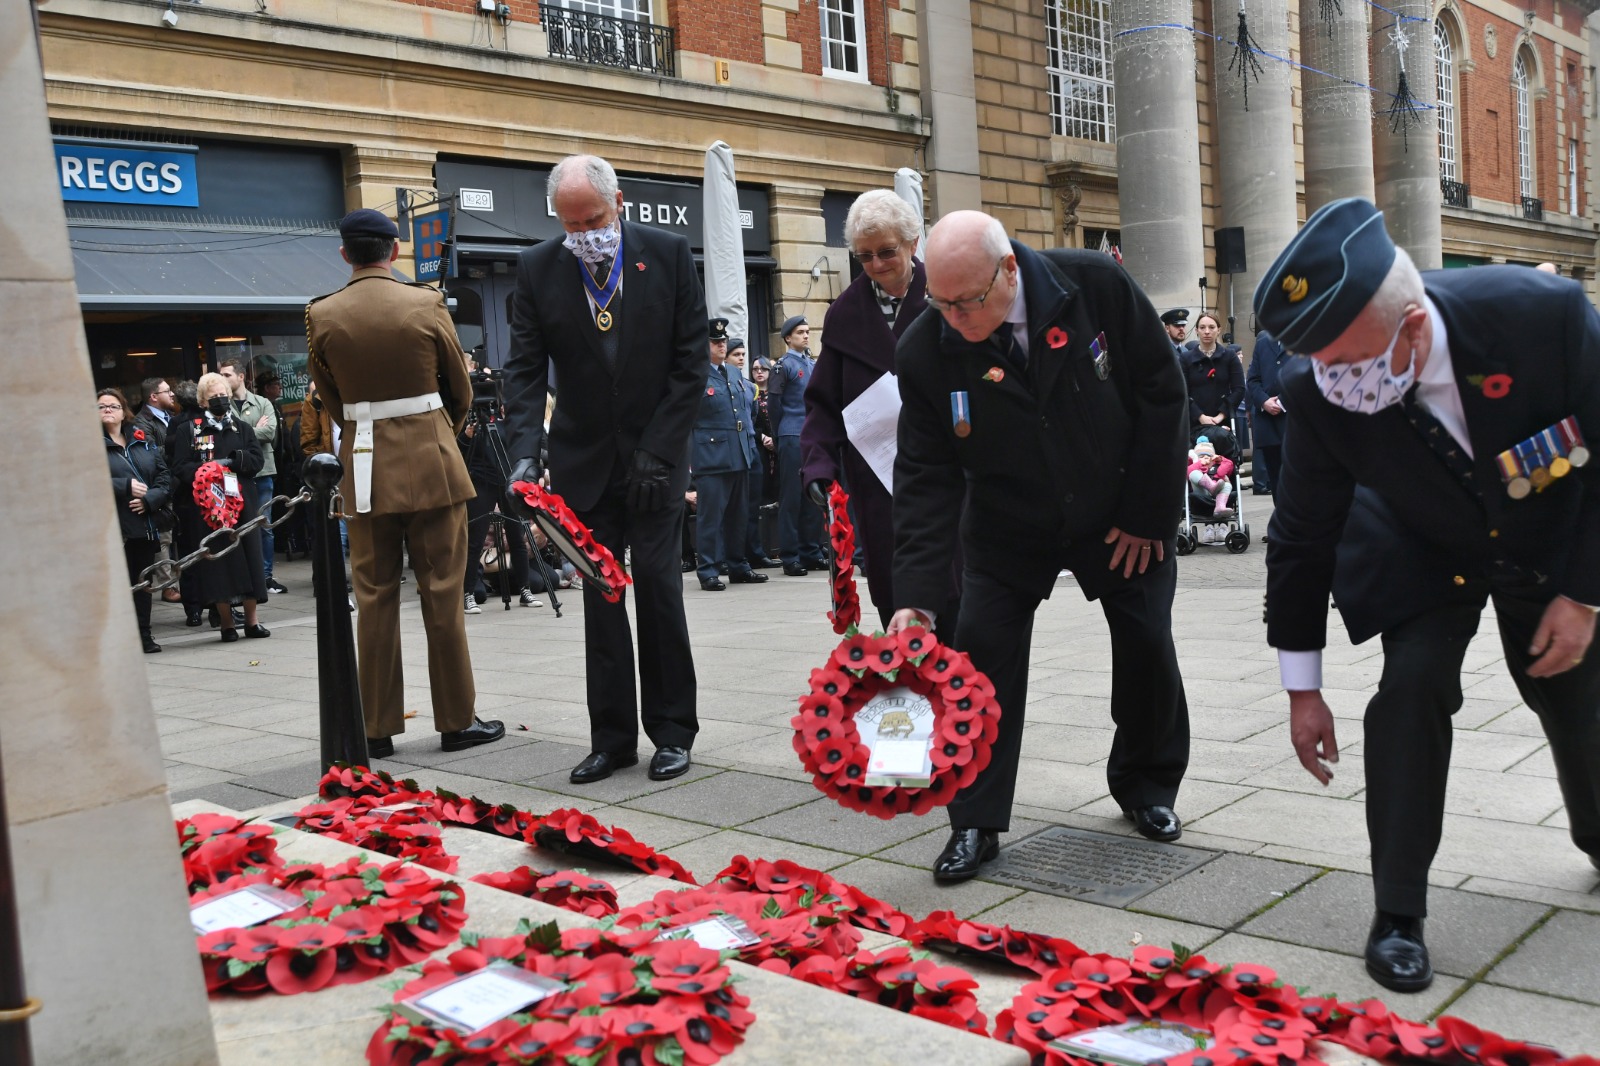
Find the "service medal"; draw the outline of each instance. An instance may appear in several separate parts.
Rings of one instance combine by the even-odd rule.
[[[1572,466],[1579,467],[1586,465],[1590,458],[1590,453],[1586,446],[1580,444],[1572,447],[1568,457]]]
[[[1571,471],[1572,467],[1570,462],[1566,457],[1560,456],[1556,456],[1552,461],[1549,467],[1549,471],[1552,477],[1559,478],[1566,476]]]
[[[1535,489],[1542,492],[1551,483],[1552,479],[1549,469],[1542,467],[1533,468],[1529,473],[1529,478]]]
[[[1531,484],[1527,478],[1517,476],[1507,481],[1507,493],[1513,500],[1519,500],[1527,497],[1532,490]]]
[[[951,404],[953,431],[956,436],[963,439],[969,436],[972,431],[968,393],[964,391],[956,391],[951,393]]]

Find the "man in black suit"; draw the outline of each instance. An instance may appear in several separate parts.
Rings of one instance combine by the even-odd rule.
[[[1278,467],[1285,413],[1280,393],[1280,369],[1292,358],[1268,331],[1258,332],[1246,379],[1250,424],[1253,443],[1252,460],[1253,493],[1271,495],[1274,474]]]
[[[1290,698],[1290,735],[1302,765],[1325,784],[1338,757],[1333,719],[1319,689],[1330,591],[1354,643],[1382,635],[1385,667],[1364,719],[1366,807],[1377,912],[1364,951],[1368,972],[1396,991],[1421,991],[1433,978],[1423,934],[1428,870],[1441,836],[1454,713],[1461,706],[1460,667],[1486,601],[1492,598],[1508,667],[1521,696],[1541,719],[1556,766],[1574,842],[1600,867],[1600,661],[1588,655],[1600,598],[1600,464],[1588,464],[1583,435],[1600,436],[1600,320],[1578,284],[1521,267],[1422,273],[1393,245],[1373,204],[1348,198],[1317,211],[1264,276],[1255,295],[1256,314],[1286,349],[1312,356],[1285,366],[1280,379],[1288,415],[1268,550],[1267,624]]]
[[[609,604],[587,582],[584,589],[587,688],[592,752],[570,774],[574,783],[594,782],[636,762],[639,724],[657,749],[648,769],[651,780],[664,780],[686,773],[697,728],[695,675],[685,615],[679,557],[684,495],[688,487],[690,433],[706,378],[708,335],[704,297],[685,238],[621,219],[623,198],[612,166],[596,156],[572,156],[555,165],[546,190],[567,237],[542,243],[522,253],[513,305],[511,350],[505,369],[508,452],[519,457],[512,480],[538,481],[547,388],[553,363],[560,390],[549,430],[550,485],[619,561],[628,548],[640,623],[637,689],[632,635],[624,600]]]
[[[1110,630],[1113,656],[1111,714],[1117,728],[1106,770],[1111,793],[1142,835],[1156,840],[1177,840],[1182,826],[1172,808],[1186,767],[1189,744],[1187,709],[1170,627],[1176,568],[1172,556],[1187,444],[1188,405],[1179,364],[1154,308],[1128,275],[1110,257],[1094,252],[1051,250],[1040,254],[1007,239],[1003,225],[983,213],[964,211],[945,216],[930,233],[926,257],[928,310],[906,332],[897,346],[896,369],[902,399],[894,480],[895,611],[889,632],[935,621],[929,608],[945,602],[959,533],[965,564],[956,643],[994,683],[1002,717],[991,764],[948,807],[953,834],[933,867],[937,881],[965,881],[998,852],[998,833],[1008,831],[1022,739],[1033,616],[1063,568],[1071,568],[1087,598],[1100,600]]]

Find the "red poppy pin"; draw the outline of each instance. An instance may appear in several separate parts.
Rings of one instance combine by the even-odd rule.
[[[715,391],[714,387],[708,387],[706,391],[706,395],[711,396],[715,396]]]
[[[635,265],[638,271],[643,272],[646,268],[646,264],[642,261],[638,261]]]
[[[135,429],[133,433],[133,438],[137,441],[144,441],[146,438],[142,429]]]
[[[998,366],[992,366],[983,376],[984,379],[996,383],[1003,381],[1005,374],[1004,369]]]
[[[1497,373],[1484,378],[1481,384],[1482,393],[1487,399],[1500,399],[1509,394],[1513,381],[1512,376],[1502,373]]]
[[[1066,331],[1058,327],[1052,327],[1048,332],[1046,336],[1046,340],[1049,347],[1053,349],[1058,349],[1067,345],[1069,341],[1069,336]]]

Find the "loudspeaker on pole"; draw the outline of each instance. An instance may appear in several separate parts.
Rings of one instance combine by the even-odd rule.
[[[1247,268],[1243,227],[1227,227],[1215,229],[1215,268],[1217,273],[1228,275],[1244,273]]]

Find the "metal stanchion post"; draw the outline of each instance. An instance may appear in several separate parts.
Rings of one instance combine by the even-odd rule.
[[[337,761],[364,766],[370,765],[356,666],[355,645],[345,590],[346,578],[338,519],[331,503],[344,471],[337,457],[327,453],[310,456],[303,465],[303,480],[314,494],[310,511],[314,593],[316,598],[321,756],[324,771]]]
[[[3,774],[0,774],[0,1063],[29,1066],[33,1063],[27,1019],[39,1009],[39,1002],[26,997],[21,955],[20,937],[9,841],[9,825],[5,808]]]

